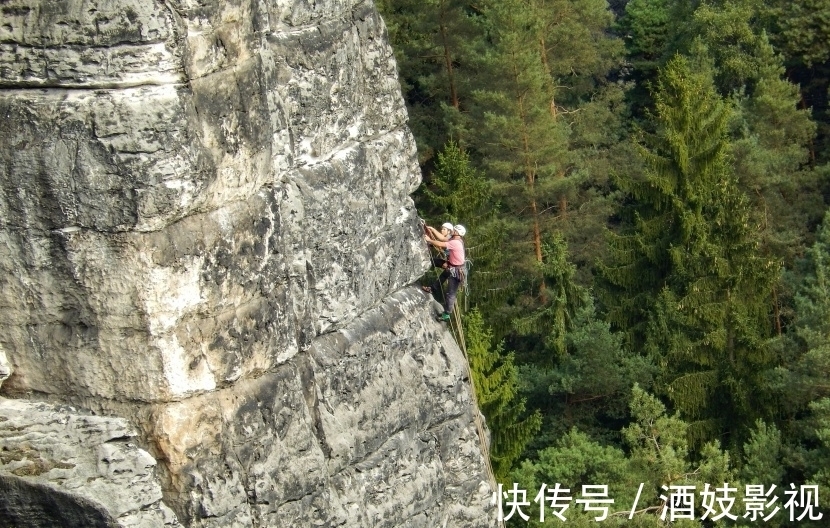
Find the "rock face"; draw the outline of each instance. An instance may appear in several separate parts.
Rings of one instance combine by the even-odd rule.
[[[1,347],[0,349],[0,389],[2,386],[3,382],[11,376],[12,369],[5,352]]]
[[[157,527],[178,525],[174,513],[162,502],[162,490],[154,475],[156,460],[135,445],[134,434],[124,419],[87,415],[69,407],[15,400],[0,399],[0,496],[0,526],[26,526],[134,526]],[[105,496],[107,508],[98,504]]]
[[[187,496],[187,501],[177,509],[183,521],[204,526],[403,526],[427,528],[437,526],[490,526],[489,486],[471,413],[472,409],[462,354],[442,329],[431,322],[432,310],[420,292],[410,287],[392,295],[345,328],[315,339],[307,353],[298,354],[274,372],[174,404],[153,406],[148,436],[156,439],[158,452],[173,476],[171,498]]]
[[[58,504],[67,492],[83,512],[98,512],[104,524],[175,523],[167,505],[188,526],[490,526],[496,524],[463,359],[450,336],[432,321],[428,298],[408,287],[429,265],[410,196],[420,177],[385,29],[371,2],[348,0],[111,0],[7,0],[0,5],[0,110],[5,119],[0,131],[0,378],[4,395],[31,400],[0,400],[0,433],[11,424],[11,414],[55,413],[32,400],[49,400],[127,419],[111,418],[136,447],[123,456],[145,461],[165,494],[153,520],[125,518],[126,506],[108,502],[114,495],[63,489],[61,467],[27,477],[15,474],[20,468],[0,456],[0,511],[14,509],[11,498],[52,491]],[[105,436],[77,441],[74,456],[95,461]],[[156,497],[131,481],[112,481],[137,496]],[[89,412],[65,410],[76,421]]]

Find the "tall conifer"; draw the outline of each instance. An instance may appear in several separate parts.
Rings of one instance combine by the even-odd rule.
[[[458,0],[379,0],[378,6],[389,28],[390,40],[395,50],[400,80],[409,111],[409,126],[415,135],[421,163],[426,164],[432,161],[438,150],[450,139],[463,142],[465,138],[464,106],[471,89],[469,83],[472,67],[472,57],[480,35],[474,24],[469,3]]]
[[[579,223],[581,212],[572,205],[584,203],[584,197],[594,178],[605,178],[590,172],[591,160],[606,156],[607,140],[599,135],[608,134],[609,119],[614,120],[613,112],[603,112],[621,99],[614,90],[608,89],[604,77],[620,60],[623,45],[606,32],[613,18],[604,1],[598,0],[575,2],[563,0],[491,0],[483,3],[481,22],[491,45],[480,57],[478,89],[474,93],[473,119],[477,123],[475,141],[471,147],[481,158],[489,176],[495,180],[494,193],[502,207],[505,232],[512,257],[511,266],[523,280],[514,281],[515,291],[508,303],[533,309],[547,300],[546,281],[543,272],[545,257],[544,246],[554,231],[565,231],[570,223]],[[580,145],[575,147],[574,123],[582,117],[578,127]],[[593,118],[605,121],[605,128],[589,121]]]
[[[662,390],[670,397],[683,416],[692,421],[689,432],[703,441],[753,419],[769,406],[758,390],[761,375],[772,363],[764,340],[770,335],[769,297],[778,272],[777,263],[758,257],[756,227],[750,223],[748,205],[729,169],[727,130],[730,109],[714,90],[710,71],[703,65],[694,66],[685,58],[676,55],[661,72],[656,92],[654,120],[658,131],[640,148],[647,169],[643,179],[620,179],[620,184],[632,197],[630,233],[612,239],[612,258],[601,268],[605,282],[604,297],[611,322],[628,331],[633,343],[652,355],[664,371]]]
[[[811,146],[816,128],[810,117],[811,110],[801,107],[799,88],[786,79],[783,59],[772,46],[766,33],[757,24],[764,6],[756,0],[732,0],[699,6],[692,24],[698,36],[691,44],[690,53],[712,56],[718,92],[735,100],[735,112],[730,128],[735,173],[740,187],[750,201],[755,221],[760,225],[762,251],[791,268],[797,255],[803,254],[808,236],[808,229],[820,220],[824,206],[818,183],[818,174],[809,168]],[[777,319],[778,332],[783,331],[782,317],[779,312]]]

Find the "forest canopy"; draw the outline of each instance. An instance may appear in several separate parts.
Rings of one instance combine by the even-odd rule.
[[[559,524],[565,511],[572,526],[592,525],[597,514],[576,503],[583,491],[606,491],[607,524],[640,526],[715,526],[725,522],[771,526],[825,526],[818,500],[830,501],[830,168],[828,94],[830,78],[830,0],[482,0],[378,0],[395,54],[424,180],[415,197],[421,216],[435,227],[446,221],[467,225],[466,248],[473,265],[459,303],[475,387],[492,434],[491,459],[506,500],[527,489],[527,521],[503,505],[515,526]],[[670,520],[676,492],[694,494],[691,510]],[[724,501],[732,494],[732,512],[706,510],[706,499]]]

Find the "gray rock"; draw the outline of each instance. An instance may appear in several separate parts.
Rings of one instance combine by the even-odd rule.
[[[353,0],[171,0],[6,0],[0,7],[0,116],[0,346],[14,370],[0,368],[3,395],[33,400],[3,400],[0,407],[20,416],[0,422],[0,438],[16,439],[15,428],[37,427],[43,444],[60,444],[65,419],[106,420],[81,411],[40,409],[57,417],[55,423],[26,422],[27,413],[14,407],[41,399],[126,418],[138,432],[129,450],[103,433],[74,444],[98,468],[103,457],[125,463],[137,480],[123,480],[116,471],[83,485],[68,469],[54,468],[41,475],[16,475],[21,466],[5,462],[0,472],[8,497],[31,497],[33,518],[51,519],[44,490],[57,490],[54,501],[93,523],[139,524],[130,490],[142,487],[161,513],[166,503],[189,526],[491,526],[496,519],[488,503],[490,486],[473,420],[476,415],[462,358],[450,335],[433,322],[427,297],[409,287],[429,265],[411,195],[421,178],[385,28],[371,1]],[[68,455],[59,451],[47,458],[61,463]]]
[[[9,362],[5,352],[1,346],[0,348],[0,389],[2,386],[3,382],[10,377],[12,372],[12,368]]]
[[[135,434],[124,419],[93,416],[79,412],[71,407],[0,398],[0,515],[0,524],[14,526],[116,526],[143,527],[178,526],[175,515],[162,501],[162,492],[155,473],[156,460],[135,444]]]
[[[0,474],[0,527],[35,528],[47,526],[60,526],[66,528],[106,528],[118,526],[116,522],[104,508],[93,502],[46,485],[31,482],[27,479]]]
[[[229,387],[174,403],[153,405],[147,410],[146,435],[155,439],[156,457],[165,461],[171,480],[166,498],[188,526],[216,527],[242,525],[271,526],[419,526],[495,526],[495,514],[490,503],[490,486],[474,421],[475,414],[463,356],[444,327],[433,321],[431,301],[415,288],[406,288],[386,298],[384,302],[342,329],[315,339],[309,349],[257,379],[241,380]]]
[[[6,330],[0,338],[19,373],[7,382],[9,393],[38,392],[146,401],[167,401],[214,389],[277,365],[308,345],[314,336],[340,327],[420,275],[426,262],[410,194],[420,181],[415,152],[382,23],[371,4],[246,4],[204,3],[200,7],[171,9],[164,3],[124,1],[119,9],[78,0],[61,2],[53,9],[40,2],[11,2],[9,24],[2,29],[17,48],[52,54],[25,76],[11,71],[16,58],[0,59],[0,78],[7,88],[0,96],[0,111],[6,117],[0,159],[0,265]],[[121,50],[128,45],[162,50],[179,77],[126,82],[121,64],[75,57],[88,48]],[[138,68],[148,75],[159,67],[154,58]],[[308,18],[313,25],[292,25]]]

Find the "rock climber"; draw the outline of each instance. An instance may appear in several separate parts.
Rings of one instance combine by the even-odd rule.
[[[426,225],[424,227],[425,233],[434,240],[445,242],[450,240],[454,227],[451,222],[446,222],[441,225],[440,231],[430,226]],[[446,248],[438,248],[439,254],[432,258],[433,267],[445,269],[448,267],[447,261],[448,255]]]
[[[447,264],[443,271],[435,282],[430,286],[422,286],[423,290],[428,293],[438,290],[443,282],[447,281],[447,288],[445,294],[444,312],[437,317],[439,321],[449,321],[453,310],[458,289],[465,279],[465,252],[463,238],[466,234],[466,228],[461,224],[453,226],[449,240],[444,241],[433,238],[428,234],[424,237],[426,242],[437,248],[446,249],[448,253]]]

